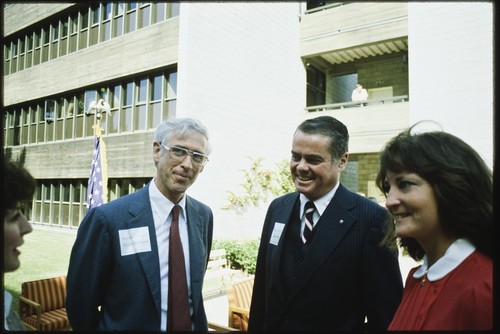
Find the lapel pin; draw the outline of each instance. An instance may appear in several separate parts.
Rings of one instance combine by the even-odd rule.
[[[339,221],[340,225],[341,224],[344,222],[341,218]]]

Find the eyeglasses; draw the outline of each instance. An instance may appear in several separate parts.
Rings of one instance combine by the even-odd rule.
[[[182,161],[187,157],[185,156],[190,155],[191,157],[192,164],[197,167],[200,167],[205,165],[208,161],[208,157],[200,153],[188,150],[188,149],[183,148],[174,146],[175,147],[168,147],[163,144],[162,145],[165,149],[169,151],[169,156],[173,159],[177,161]]]

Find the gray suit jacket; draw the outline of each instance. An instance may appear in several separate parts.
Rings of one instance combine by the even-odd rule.
[[[136,330],[159,331],[161,322],[160,307],[161,299],[159,257],[153,218],[147,185],[141,190],[90,210],[80,224],[76,240],[72,250],[67,277],[67,311],[70,322],[74,330],[92,331],[99,330]],[[191,290],[194,309],[192,320],[197,331],[207,331],[207,320],[202,297],[202,286],[212,242],[213,224],[213,215],[211,209],[202,203],[188,196],[186,202],[190,254]],[[129,230],[134,228],[147,229],[151,251],[142,251],[127,255],[121,255],[119,230]]]
[[[350,331],[367,329],[381,332],[387,328],[400,301],[402,293],[402,280],[398,262],[398,254],[380,246],[387,223],[387,211],[378,204],[348,190],[341,185],[315,227],[315,232],[311,245],[301,249],[300,239],[298,226],[290,233],[292,221],[298,224],[298,204],[299,194],[295,192],[275,199],[270,205],[265,219],[258,256],[249,320],[249,331],[307,330],[312,331]],[[302,250],[296,255],[289,255],[297,249]],[[283,272],[284,268],[295,268],[288,272]],[[288,266],[283,265],[286,257]]]

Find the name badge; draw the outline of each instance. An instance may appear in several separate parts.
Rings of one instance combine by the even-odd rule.
[[[274,227],[270,240],[270,244],[277,245],[279,241],[283,230],[285,225],[286,224],[282,223],[275,222]]]
[[[121,256],[124,256],[143,252],[147,252],[151,251],[151,245],[149,235],[149,231],[147,226],[141,227],[118,231],[119,235],[120,246],[121,252]]]

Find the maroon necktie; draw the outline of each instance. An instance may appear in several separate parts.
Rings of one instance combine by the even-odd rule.
[[[179,232],[179,206],[176,204],[172,210],[172,220],[170,229],[169,246],[169,253],[168,304],[167,331],[191,331],[191,323],[188,292],[186,276],[184,255]]]

